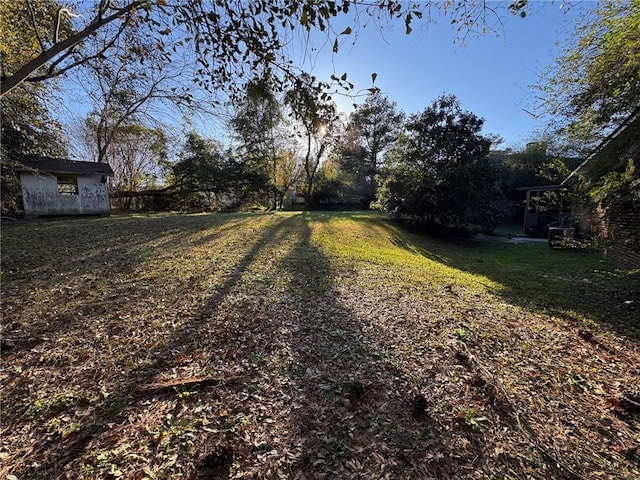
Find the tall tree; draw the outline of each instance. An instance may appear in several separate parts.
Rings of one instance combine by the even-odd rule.
[[[369,202],[375,198],[376,185],[375,178],[380,172],[382,164],[384,150],[397,139],[402,129],[405,116],[403,112],[398,110],[396,103],[391,101],[377,89],[369,93],[363,103],[359,105],[350,116],[348,127],[352,134],[345,139],[357,140],[349,146],[343,145],[351,151],[345,151],[346,155],[343,162],[343,169],[351,171],[360,178],[359,182],[364,188],[364,195]]]
[[[204,195],[211,205],[222,194],[233,194],[237,201],[242,201],[244,197],[255,191],[264,180],[261,176],[245,168],[245,164],[234,157],[230,150],[224,150],[221,144],[214,140],[204,138],[195,132],[190,132],[179,155],[179,160],[173,167],[172,188],[177,189],[184,204],[188,203],[200,195]]]
[[[293,116],[300,124],[305,143],[303,160],[306,188],[305,202],[308,207],[313,201],[315,182],[315,177],[321,162],[334,142],[335,137],[336,125],[338,118],[334,102],[316,86],[313,77],[303,74],[298,80],[295,87],[287,93],[286,98],[287,103],[291,109]]]
[[[61,124],[53,119],[49,113],[49,100],[45,94],[41,98],[38,89],[32,88],[30,92],[24,90],[13,92],[5,97],[0,104],[0,124],[1,128],[0,161],[4,163],[12,156],[27,154],[44,155],[58,157],[66,156],[67,150]]]
[[[112,179],[112,184],[115,189],[132,192],[156,186],[162,174],[162,165],[167,155],[166,150],[167,142],[164,130],[146,127],[140,124],[130,124],[119,129],[115,138],[111,145],[110,164],[114,172]]]
[[[206,191],[221,192],[227,187],[226,175],[222,174],[225,163],[225,159],[222,147],[218,142],[204,138],[192,131],[188,135],[178,160],[173,169],[175,182],[182,189],[191,192]]]
[[[282,209],[286,197],[300,178],[302,170],[295,146],[291,144],[283,143],[278,150],[278,159],[275,180],[277,188],[277,208]]]
[[[366,168],[367,162],[367,152],[362,143],[359,132],[347,126],[338,137],[331,160],[334,165],[332,172],[335,181],[339,183],[344,197],[351,198],[361,197],[363,203],[369,204],[371,200],[371,194],[365,192],[373,192],[371,184],[374,179],[370,176],[371,172]]]
[[[2,97],[0,117],[1,127],[3,160],[7,155],[24,154],[33,154],[61,156],[66,155],[66,149],[63,144],[60,125],[52,120],[47,108],[53,96],[54,92],[39,85],[30,85],[26,88],[16,90]],[[52,32],[44,27],[56,20],[59,6],[55,0],[33,0],[29,2],[0,2],[0,31],[3,35],[0,39],[0,62],[1,74],[12,71],[29,60],[31,52],[52,40]],[[70,24],[63,15],[59,20],[58,31],[61,36],[70,30]]]
[[[402,128],[405,114],[398,110],[397,103],[392,101],[378,90],[374,90],[368,94],[363,103],[359,105],[350,116],[350,125],[360,136],[367,155],[367,160],[372,171],[376,172],[381,166],[383,149],[396,140]]]
[[[591,147],[629,115],[640,103],[640,0],[607,0],[598,4],[595,10],[584,16],[574,32],[574,42],[569,45],[556,60],[554,65],[542,74],[541,83],[543,101],[542,110],[559,123],[555,127],[568,132],[568,141],[577,140]]]
[[[198,104],[191,104],[192,94],[187,92],[181,78],[184,67],[183,61],[176,56],[175,61],[168,65],[164,64],[162,54],[158,53],[153,39],[146,38],[144,29],[140,27],[130,27],[112,43],[111,49],[112,55],[98,60],[90,59],[86,62],[85,68],[77,72],[76,78],[92,106],[90,117],[96,148],[95,160],[101,163],[109,160],[107,156],[112,142],[122,127],[142,123],[152,128],[158,127],[158,111],[169,108],[180,111],[182,109],[197,110]],[[98,52],[105,48],[97,39],[92,47]],[[135,60],[140,56],[140,61]]]
[[[462,109],[456,97],[447,94],[439,98],[421,112],[411,116],[406,126],[407,132],[389,153],[387,175],[378,194],[378,204],[385,210],[395,216],[409,216],[424,224],[446,226],[480,225],[484,230],[491,230],[496,227],[504,206],[497,167],[487,159],[491,140],[481,134],[483,119]]]
[[[280,102],[273,91],[270,77],[261,77],[254,80],[247,85],[244,98],[238,105],[231,124],[237,139],[241,142],[245,163],[255,172],[265,178],[269,196],[268,202],[273,209],[277,209],[279,192],[277,181],[277,176],[280,153],[278,138],[280,132],[279,128],[283,120]]]
[[[544,185],[554,183],[548,178],[540,175],[540,171],[544,164],[548,162],[550,158],[547,151],[548,147],[547,141],[529,142],[523,150],[511,151],[504,154],[502,159],[507,177],[505,183],[505,189],[507,193],[511,192],[515,192],[517,188],[538,185]]]

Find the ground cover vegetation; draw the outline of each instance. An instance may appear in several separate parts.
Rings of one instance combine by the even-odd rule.
[[[285,478],[289,479],[358,478],[592,478],[631,479],[640,477],[640,418],[637,379],[640,374],[639,272],[619,271],[595,253],[556,252],[543,244],[492,242],[449,243],[401,230],[376,213],[283,212],[272,214],[127,215],[104,218],[10,223],[2,227],[2,400],[0,474],[5,478]]]

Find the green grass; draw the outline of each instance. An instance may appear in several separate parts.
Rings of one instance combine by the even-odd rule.
[[[635,387],[640,366],[639,273],[620,270],[597,254],[549,250],[546,245],[471,241],[461,245],[404,231],[373,212],[290,212],[273,214],[126,215],[103,218],[45,220],[2,225],[2,437],[0,477],[43,478],[151,478],[425,478],[449,475],[458,478],[565,478],[570,470],[586,477],[637,478],[640,473],[632,452],[639,419],[619,408],[616,398]],[[411,399],[421,398],[419,411]]]
[[[515,236],[522,235],[524,228],[522,221],[512,221],[506,221],[497,227],[493,233],[493,235],[502,237]]]
[[[388,223],[385,218],[377,214],[344,215],[328,214],[317,214],[313,217],[314,241],[326,255],[387,266],[393,269],[402,269],[403,280],[433,285],[457,284],[498,294],[511,302],[530,308],[551,310],[576,319],[585,318],[604,323],[640,337],[640,331],[633,321],[637,312],[636,306],[630,307],[640,287],[640,272],[619,270],[596,251],[582,252],[561,251],[549,249],[546,243],[528,243],[520,244],[485,242],[473,242],[463,245],[418,235],[403,231]]]

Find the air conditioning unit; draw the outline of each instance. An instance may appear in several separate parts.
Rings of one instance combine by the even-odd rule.
[[[575,235],[575,227],[550,227],[548,231],[548,236],[549,248],[555,248],[558,244],[560,249],[562,247],[562,238],[568,238],[573,239]]]

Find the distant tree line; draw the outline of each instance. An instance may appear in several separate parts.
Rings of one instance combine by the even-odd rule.
[[[1,135],[0,161],[5,165],[14,154],[67,156],[71,145],[81,157],[109,163],[115,172],[109,188],[120,208],[170,209],[187,211],[246,208],[376,208],[417,224],[492,230],[501,217],[522,211],[522,198],[516,187],[559,181],[586,152],[638,105],[640,86],[640,0],[600,2],[576,28],[571,44],[541,78],[538,108],[550,117],[549,134],[519,151],[497,151],[498,139],[482,132],[483,119],[464,110],[455,96],[443,95],[418,113],[407,115],[374,86],[348,117],[340,116],[331,98],[336,92],[349,93],[353,87],[345,73],[321,80],[293,66],[286,49],[297,30],[325,32],[333,53],[365,23],[386,18],[401,24],[407,33],[436,6],[460,28],[453,36],[465,37],[477,27],[488,28],[487,18],[500,19],[500,13],[483,2],[314,2],[267,1],[245,2],[159,1],[141,0],[62,3],[55,0],[22,0],[0,3],[0,57]],[[222,125],[227,134],[219,139],[205,138],[194,130],[176,133],[159,119],[167,108],[182,118],[217,115],[222,105],[230,105],[233,113]],[[74,125],[60,125],[50,113],[60,105],[56,89],[67,87],[73,80],[93,106],[90,113]],[[635,164],[592,186],[585,196],[607,205],[638,183]],[[2,169],[2,214],[19,210],[16,178]],[[330,28],[333,19],[356,12],[363,21],[338,32]],[[505,11],[525,17],[528,1],[510,3]]]
[[[195,212],[254,208],[267,209],[303,209],[378,208],[399,219],[404,219],[423,226],[493,230],[509,212],[509,202],[521,201],[512,195],[517,186],[524,186],[535,179],[549,159],[537,150],[504,153],[496,157],[491,147],[496,138],[482,134],[483,120],[470,112],[464,111],[455,96],[445,94],[419,113],[408,116],[387,96],[374,87],[348,117],[338,115],[335,105],[311,76],[302,76],[295,88],[279,93],[268,76],[261,76],[247,83],[226,124],[227,144],[190,131],[177,146],[163,128],[152,126],[140,111],[128,111],[128,93],[123,89],[104,97],[103,108],[90,113],[83,124],[78,126],[79,138],[86,150],[112,166],[115,175],[109,181],[114,206],[123,209],[167,210]]]

